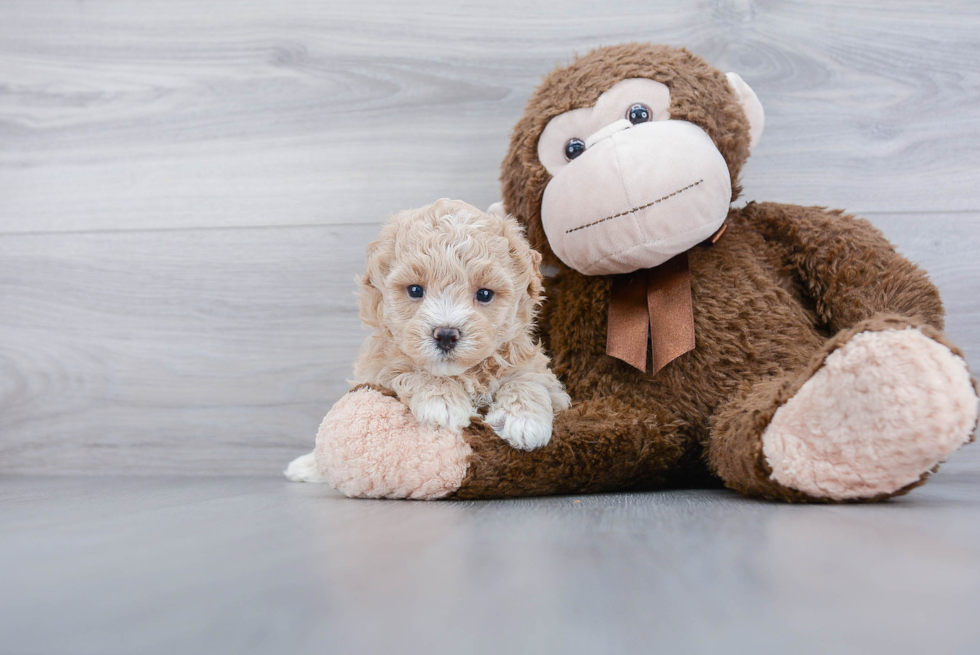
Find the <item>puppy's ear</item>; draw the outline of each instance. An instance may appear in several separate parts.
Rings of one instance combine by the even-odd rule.
[[[362,322],[366,325],[373,328],[383,328],[383,295],[382,290],[387,276],[390,271],[394,258],[394,246],[397,230],[395,226],[390,223],[383,227],[379,239],[370,243],[367,248],[367,267],[363,276],[358,280],[359,286],[359,315]]]
[[[540,253],[532,249],[524,235],[523,227],[512,217],[506,216],[504,227],[504,235],[508,240],[511,256],[517,276],[515,286],[519,289],[526,290],[518,305],[518,319],[527,324],[533,321],[536,312],[542,301],[542,275],[540,269],[542,258]]]

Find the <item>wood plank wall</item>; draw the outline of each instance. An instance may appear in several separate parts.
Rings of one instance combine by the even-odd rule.
[[[642,40],[685,45],[724,70],[736,70],[756,90],[767,111],[766,133],[744,172],[745,198],[842,207],[872,219],[909,257],[927,268],[945,295],[949,332],[966,350],[976,372],[980,359],[980,11],[976,2],[761,2],[720,0],[712,2],[481,2],[381,0],[359,3],[254,0],[110,1],[7,0],[0,7],[0,473],[277,474],[287,460],[309,448],[321,416],[342,393],[362,333],[351,294],[366,244],[389,213],[449,195],[486,207],[498,194],[498,170],[512,125],[542,74],[597,45]]]

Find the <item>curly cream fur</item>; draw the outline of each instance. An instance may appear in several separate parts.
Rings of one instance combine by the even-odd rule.
[[[517,448],[530,449],[544,445],[550,439],[552,414],[569,406],[568,396],[548,367],[548,360],[533,334],[534,319],[542,300],[540,255],[529,247],[519,224],[512,218],[485,213],[464,202],[442,199],[428,206],[395,214],[382,229],[380,238],[369,245],[367,271],[360,280],[360,313],[363,323],[372,329],[355,364],[355,381],[391,388],[422,423],[461,430],[482,407],[487,410],[486,419],[500,435]],[[439,349],[432,333],[439,327],[457,327],[461,335],[456,347],[447,353]],[[474,296],[480,288],[491,289],[495,295],[489,304],[479,303]],[[410,285],[420,285],[426,290],[423,299],[412,299],[406,291]]]

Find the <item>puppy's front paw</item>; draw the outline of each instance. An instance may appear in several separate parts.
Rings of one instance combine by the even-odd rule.
[[[515,448],[530,451],[546,445],[550,440],[552,432],[552,417],[550,413],[546,415],[522,414],[513,414],[502,408],[497,408],[488,413],[485,420],[497,434]]]
[[[411,409],[417,420],[421,423],[438,427],[445,427],[456,430],[460,430],[470,425],[470,417],[476,414],[476,410],[472,406],[460,403],[456,403],[443,397],[434,397],[428,399],[411,403]]]

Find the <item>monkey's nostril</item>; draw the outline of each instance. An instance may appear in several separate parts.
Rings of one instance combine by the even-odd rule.
[[[460,332],[457,328],[445,327],[439,327],[432,332],[439,348],[445,352],[452,350],[457,344],[461,336]]]

